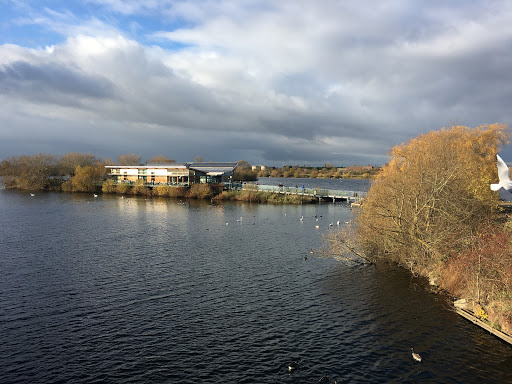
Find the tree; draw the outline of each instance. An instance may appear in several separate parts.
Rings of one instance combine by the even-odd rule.
[[[472,129],[464,126],[455,126],[421,135],[407,143],[396,146],[391,150],[391,161],[383,167],[369,191],[357,220],[358,236],[365,253],[374,259],[382,258],[396,262],[419,274],[435,273],[441,261],[462,250],[470,237],[476,233],[481,224],[492,220],[498,205],[498,195],[490,190],[489,185],[497,179],[496,162],[496,153],[501,146],[509,141],[510,133],[505,125],[493,124]]]
[[[78,166],[75,171],[75,177],[74,175],[71,180],[72,192],[94,192],[99,189],[99,185],[104,179],[106,175],[106,169],[101,165],[94,165],[92,166]]]
[[[270,173],[270,177],[282,177],[283,175],[282,170],[280,169],[273,169]]]
[[[146,164],[153,163],[175,163],[176,161],[176,160],[169,158],[163,155],[157,155],[152,158],[148,160],[147,160]]]
[[[250,169],[248,170],[252,169],[251,164],[244,160],[241,160],[237,162],[237,168],[239,169],[243,169],[245,170]]]
[[[194,162],[198,163],[203,162],[204,162],[204,161],[203,157],[199,156],[194,156]]]
[[[123,154],[118,156],[118,161],[119,165],[123,165],[127,166],[134,165],[139,165],[141,160],[141,156],[134,153],[129,153],[131,154]]]
[[[46,190],[51,188],[55,179],[51,177],[57,175],[57,157],[47,154],[39,154],[29,156],[15,156],[2,161],[0,168],[1,168],[3,177],[2,182],[7,188],[16,188],[30,190]]]
[[[77,166],[90,166],[96,164],[98,160],[95,155],[90,154],[86,154],[75,152],[67,153],[60,158],[58,162],[58,171],[60,175],[66,175],[73,176]]]
[[[105,193],[116,193],[116,185],[115,181],[111,179],[107,179],[102,185],[102,192]]]
[[[140,179],[136,180],[132,188],[130,193],[138,195],[149,195],[150,191],[150,190],[147,186],[146,188],[146,183],[143,179]]]
[[[253,181],[257,180],[257,172],[250,169],[244,168],[240,168],[236,167],[234,171],[234,177],[233,175],[234,180],[243,181]]]

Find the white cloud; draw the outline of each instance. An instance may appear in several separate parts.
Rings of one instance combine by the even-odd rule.
[[[291,160],[299,162],[350,161],[348,157],[383,162],[389,147],[422,132],[455,122],[476,125],[498,121],[508,123],[512,117],[508,107],[512,93],[506,85],[511,80],[512,6],[498,1],[448,4],[440,1],[417,4],[401,1],[355,3],[295,1],[266,2],[262,1],[149,1],[90,1],[122,16],[127,28],[142,33],[153,42],[152,47],[127,36],[134,36],[130,31],[123,32],[103,18],[80,15],[71,11],[46,9],[31,15],[24,20],[60,33],[67,39],[38,49],[31,49],[12,44],[0,46],[0,96],[10,107],[0,107],[0,124],[7,121],[21,131],[34,129],[38,117],[46,124],[51,120],[61,136],[72,142],[81,129],[109,139],[113,151],[120,145],[145,148],[148,157],[167,148],[202,155],[197,149],[198,142],[224,158],[249,153],[257,163]],[[159,18],[159,25],[169,25],[169,30],[152,31],[135,17],[138,13]],[[14,109],[21,116],[15,120],[7,116]],[[169,49],[167,42],[178,43],[179,49]]]

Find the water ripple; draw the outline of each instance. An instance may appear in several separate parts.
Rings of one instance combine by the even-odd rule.
[[[36,200],[5,190],[0,191],[0,222],[5,253],[0,257],[0,374],[2,382],[17,383],[36,382],[211,383],[316,383],[324,374],[339,382],[370,383],[407,382],[446,383],[469,382],[512,382],[512,350],[448,310],[445,301],[426,292],[424,283],[401,270],[384,265],[376,267],[352,267],[309,256],[309,249],[321,247],[321,232],[314,229],[314,215],[321,215],[324,222],[347,221],[352,213],[342,204],[289,207],[243,204],[212,205],[194,201],[185,206],[171,200],[87,196],[59,194],[40,194]],[[416,365],[409,354],[412,346],[424,356],[424,363]],[[290,375],[286,364],[300,357],[300,368]]]

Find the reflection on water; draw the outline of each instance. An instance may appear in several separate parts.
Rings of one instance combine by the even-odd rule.
[[[429,293],[424,283],[400,269],[384,265],[373,267],[354,267],[311,256],[308,251],[322,246],[322,234],[337,228],[328,224],[348,221],[352,213],[344,204],[324,204],[301,206],[282,206],[152,198],[42,193],[33,196],[3,189],[0,193],[0,218],[3,252],[0,258],[0,373],[3,382],[76,382],[257,383],[316,383],[324,374],[341,382],[500,382],[512,382],[512,349],[453,313],[444,298]],[[290,375],[286,364],[301,356],[300,367]],[[410,356],[411,346],[425,358],[419,365]]]

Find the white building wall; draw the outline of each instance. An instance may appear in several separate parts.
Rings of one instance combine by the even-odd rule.
[[[154,173],[155,176],[166,176],[167,174],[167,169],[157,168],[159,169],[153,169],[149,168],[147,171],[148,174],[150,174]]]
[[[138,175],[138,169],[130,168],[121,168],[120,170],[120,174],[123,175]]]

